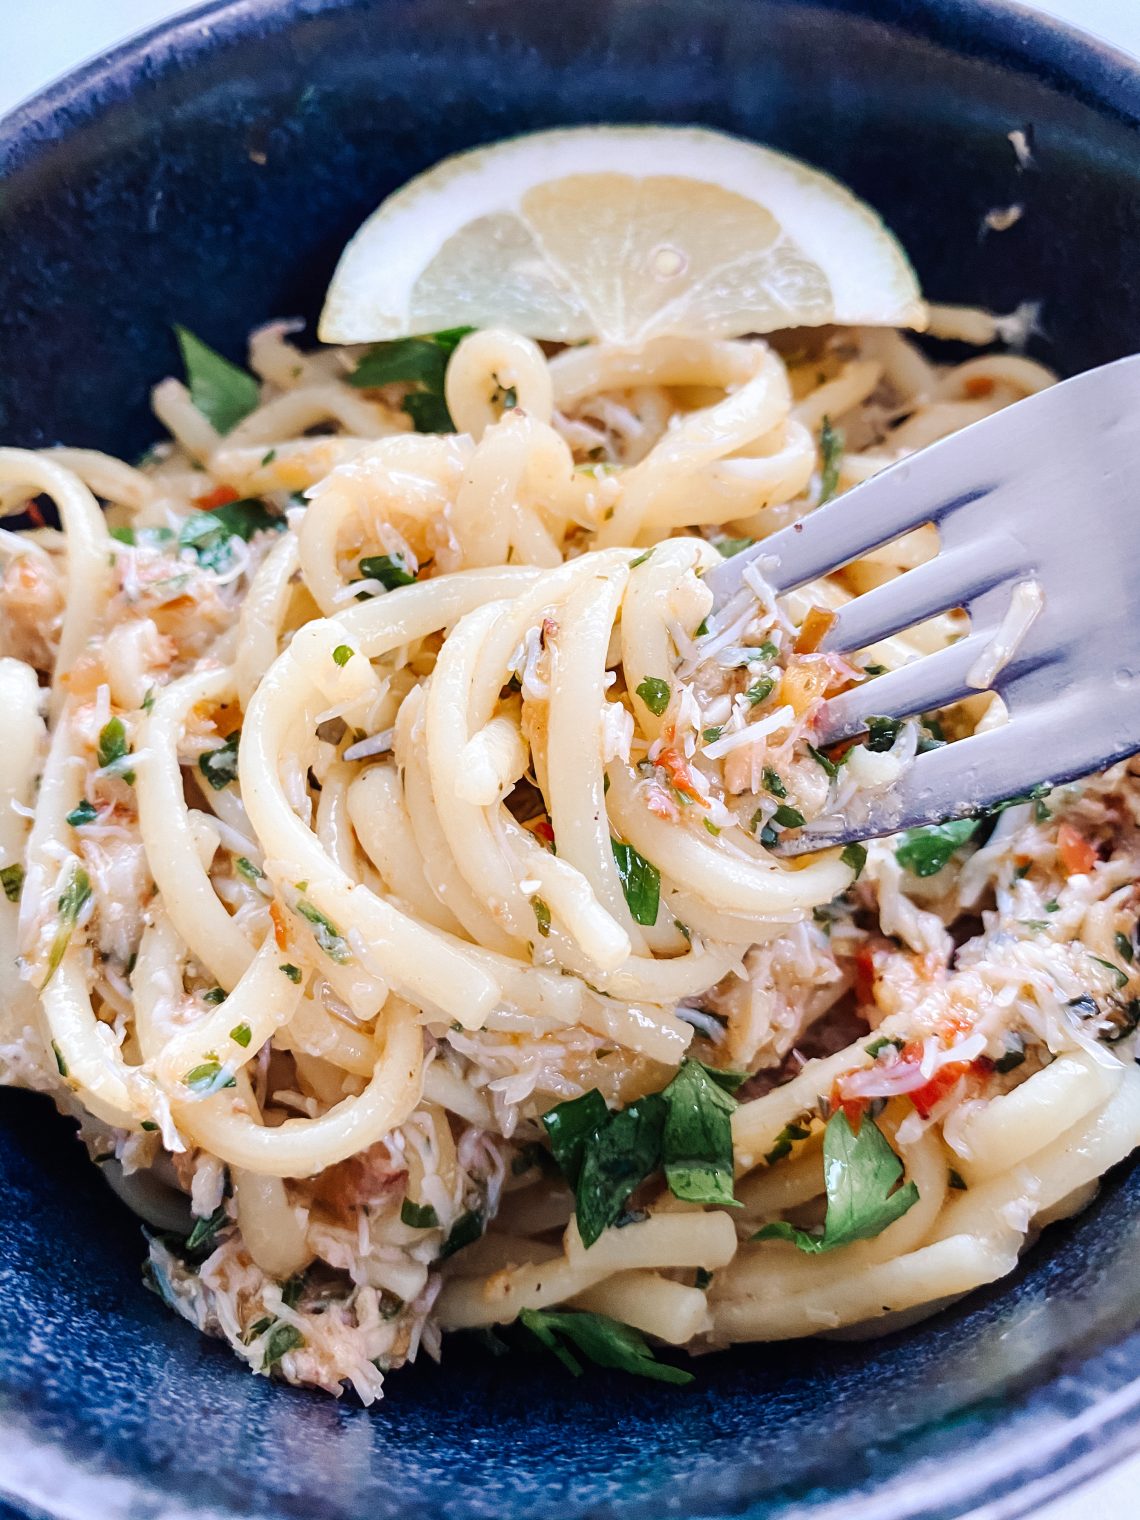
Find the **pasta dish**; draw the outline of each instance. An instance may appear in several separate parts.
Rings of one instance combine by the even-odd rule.
[[[966,619],[950,613],[842,658],[818,648],[837,607],[937,552],[927,527],[778,602],[757,572],[747,613],[721,620],[702,578],[708,568],[911,452],[1052,382],[1044,367],[1001,347],[943,365],[891,327],[825,324],[748,336],[542,343],[500,324],[312,350],[281,321],[253,332],[247,371],[180,330],[185,376],[156,386],[153,410],[169,437],[136,466],[88,449],[0,450],[3,529],[0,855],[4,1081],[50,1092],[114,1187],[146,1222],[148,1282],[170,1306],[257,1371],[373,1401],[387,1374],[456,1329],[545,1344],[575,1372],[588,1360],[680,1384],[700,1369],[669,1349],[896,1328],[1007,1272],[1045,1224],[1080,1207],[1140,1138],[1136,938],[1140,781],[1132,765],[956,822],[788,861],[780,837],[890,784],[916,753],[1002,721],[1001,699],[986,691],[937,715],[882,715],[857,742],[818,749],[812,719],[824,699],[960,637]],[[930,307],[931,331],[991,346],[1002,332],[984,313]]]

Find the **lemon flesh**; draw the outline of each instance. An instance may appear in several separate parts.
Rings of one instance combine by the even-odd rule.
[[[571,342],[593,337],[632,346],[656,337],[720,337],[829,323],[922,327],[926,316],[915,275],[902,249],[871,208],[830,177],[774,150],[703,129],[655,127],[587,127],[532,134],[451,157],[389,196],[349,242],[330,285],[318,333],[325,342],[355,343],[400,337],[459,325],[511,327],[535,339]]]

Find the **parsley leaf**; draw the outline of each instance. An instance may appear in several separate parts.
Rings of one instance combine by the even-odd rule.
[[[842,1109],[838,1109],[829,1120],[824,1132],[823,1153],[827,1206],[823,1233],[816,1236],[782,1220],[762,1227],[751,1239],[780,1238],[793,1242],[803,1252],[818,1253],[877,1236],[918,1201],[918,1190],[913,1180],[896,1189],[904,1168],[880,1129],[869,1116],[864,1116],[856,1135]]]
[[[741,1207],[733,1195],[733,1158],[731,1115],[737,1103],[701,1063],[686,1059],[663,1095],[667,1109],[662,1140],[663,1165],[669,1188],[676,1197],[695,1202]]]
[[[244,498],[204,511],[192,513],[182,524],[178,537],[179,548],[191,550],[204,568],[220,573],[229,568],[233,558],[230,540],[237,538],[248,543],[257,532],[283,532],[287,525],[283,518],[270,511],[262,501],[254,498]]]
[[[470,1210],[459,1216],[441,1247],[437,1259],[442,1261],[482,1237],[485,1222],[484,1216],[479,1210]]]
[[[205,1255],[213,1251],[216,1234],[231,1223],[224,1201],[210,1216],[196,1218],[192,1229],[186,1240],[186,1249],[192,1253],[205,1248]]]
[[[529,899],[536,921],[537,932],[543,937],[549,937],[551,926],[551,913],[548,904],[540,897],[536,895]]]
[[[765,767],[763,773],[763,785],[770,794],[782,799],[787,797],[787,789],[782,779],[772,767]]]
[[[386,590],[392,590],[404,586],[414,584],[417,578],[408,568],[403,556],[398,554],[388,555],[368,556],[360,560],[359,567],[361,574],[364,578],[378,580]]]
[[[636,692],[650,712],[657,716],[662,715],[667,709],[670,699],[670,685],[664,680],[657,677],[647,677],[636,687]]]
[[[822,459],[820,492],[817,505],[822,505],[834,496],[838,486],[840,461],[844,452],[845,440],[843,431],[834,427],[826,415],[821,422],[820,447]]]
[[[647,927],[655,924],[658,916],[660,900],[660,872],[631,845],[612,839],[612,850],[623,891],[632,916],[637,923]]]
[[[624,1109],[611,1115],[586,1142],[576,1186],[576,1214],[578,1230],[584,1245],[588,1248],[619,1218],[631,1193],[659,1167],[667,1105],[661,1093],[647,1095]]]
[[[229,1031],[229,1038],[243,1048],[248,1048],[251,1042],[252,1034],[250,1025],[246,1022],[241,1022]]]
[[[266,1371],[273,1367],[288,1352],[306,1345],[304,1337],[296,1327],[283,1321],[278,1320],[273,1322],[265,1334],[261,1370]]]
[[[11,902],[19,902],[25,873],[23,866],[18,863],[14,863],[0,869],[0,884],[3,888],[6,899]]]
[[[340,644],[332,651],[332,658],[334,662],[339,668],[343,668],[348,662],[355,652],[352,647],[346,644]]]
[[[771,693],[775,685],[775,679],[771,677],[762,677],[746,690],[745,696],[750,706],[756,706],[763,702]]]
[[[295,911],[313,927],[314,937],[319,947],[336,963],[344,964],[351,960],[351,952],[347,942],[330,919],[305,899],[299,899],[295,905]]]
[[[620,1370],[659,1381],[682,1385],[693,1382],[693,1374],[681,1368],[657,1361],[643,1335],[633,1328],[607,1316],[585,1311],[564,1310],[560,1311],[523,1309],[519,1316],[521,1323],[555,1355],[573,1376],[581,1376],[582,1368],[576,1357],[557,1339],[557,1335],[565,1336],[586,1357],[598,1366]]]
[[[300,984],[302,978],[302,974],[299,967],[291,963],[282,963],[279,968],[293,984]]]
[[[609,1118],[609,1110],[600,1092],[593,1089],[576,1098],[562,1103],[549,1110],[542,1118],[556,1162],[571,1186],[576,1186],[586,1145],[592,1134]]]
[[[92,895],[92,891],[88,874],[83,867],[75,864],[57,903],[58,927],[50,949],[46,976],[40,988],[41,992],[47,986],[62,961],[80,914]],[[8,896],[8,888],[5,882],[5,891]]]
[[[176,325],[174,329],[185,368],[188,387],[193,404],[210,422],[219,433],[226,434],[255,409],[259,401],[259,385],[254,377],[219,354],[182,326]]]
[[[755,543],[754,539],[745,537],[737,539],[723,538],[716,542],[715,546],[723,557],[729,558],[751,547]]]
[[[227,738],[222,746],[199,757],[199,769],[214,790],[220,790],[238,778],[238,750],[241,730],[237,730]]]
[[[97,809],[84,797],[66,816],[66,822],[73,828],[81,827],[93,821],[97,816]]]
[[[862,843],[851,843],[846,846],[841,853],[840,860],[846,865],[853,869],[857,881],[865,866],[867,858],[867,849]]]
[[[211,1054],[207,1059],[186,1073],[182,1080],[185,1086],[198,1096],[205,1097],[227,1088],[236,1086],[236,1078],[230,1070],[221,1064],[216,1056]]]
[[[896,857],[900,864],[914,875],[921,878],[930,877],[944,868],[956,850],[970,840],[979,827],[980,819],[964,818],[933,826],[912,828],[904,832],[900,843],[896,850]]]
[[[98,738],[97,756],[100,768],[108,773],[121,775],[126,784],[133,784],[135,779],[134,772],[125,765],[130,755],[129,744],[122,719],[116,716],[111,718],[101,729]]]
[[[411,1228],[420,1229],[438,1228],[439,1222],[437,1212],[431,1204],[418,1204],[406,1196],[401,1204],[400,1221]]]
[[[348,379],[353,386],[367,388],[394,383],[408,383],[418,387],[407,394],[402,404],[418,432],[452,432],[455,428],[444,398],[445,373],[451,354],[463,337],[474,329],[459,327],[432,334],[374,344]]]
[[[902,719],[883,716],[871,716],[866,720],[868,736],[867,748],[874,752],[887,752],[892,748],[902,727]]]

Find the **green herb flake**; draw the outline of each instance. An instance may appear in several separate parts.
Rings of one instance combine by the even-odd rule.
[[[872,1118],[864,1116],[856,1135],[841,1107],[831,1116],[824,1131],[823,1154],[827,1207],[823,1232],[817,1236],[781,1220],[762,1227],[751,1239],[779,1238],[793,1242],[803,1252],[818,1253],[877,1236],[918,1201],[918,1189],[912,1180],[896,1188],[903,1174],[903,1165]]]
[[[302,978],[302,974],[300,968],[291,963],[283,963],[278,967],[292,983],[300,985]]]
[[[142,1120],[139,1127],[145,1132],[157,1132],[160,1126],[155,1122],[151,1120]]]
[[[592,1136],[609,1117],[609,1110],[601,1093],[596,1090],[590,1090],[579,1097],[562,1103],[547,1111],[542,1119],[556,1163],[571,1186],[576,1187],[586,1146]]]
[[[547,1349],[551,1351],[573,1376],[580,1376],[583,1368],[577,1359],[558,1338],[559,1335],[570,1341],[582,1355],[597,1365],[672,1384],[684,1385],[693,1381],[693,1373],[657,1360],[641,1332],[610,1317],[585,1311],[563,1310],[558,1311],[522,1309],[519,1320]]]
[[[69,1070],[58,1043],[53,1039],[51,1042],[51,1046],[57,1068],[58,1074],[65,1079],[69,1076]]]
[[[246,1022],[242,1022],[230,1030],[229,1037],[233,1042],[244,1048],[248,1048],[251,1042],[252,1036],[250,1025]]]
[[[90,823],[98,816],[97,809],[86,799],[82,799],[66,816],[66,821],[72,828],[78,828]]]
[[[644,551],[631,561],[628,567],[631,571],[646,563],[652,556],[654,552],[654,546]]]
[[[218,985],[209,989],[202,994],[203,1001],[211,1005],[219,1005],[224,1002],[226,998],[226,994],[223,988]]]
[[[1115,979],[1117,988],[1123,987],[1128,982],[1128,974],[1113,963],[1094,954],[1089,957],[1111,973]]]
[[[480,1239],[484,1231],[485,1223],[484,1215],[479,1210],[470,1210],[459,1216],[446,1239],[441,1246],[437,1260],[445,1260],[460,1250]]]
[[[431,1229],[439,1227],[439,1219],[436,1211],[431,1204],[418,1204],[406,1196],[401,1205],[400,1219],[402,1223],[411,1228],[420,1229]]]
[[[651,926],[656,923],[660,904],[660,872],[631,845],[612,839],[612,848],[616,866],[626,900],[635,922],[644,926]]]
[[[745,696],[750,706],[756,706],[766,700],[775,687],[775,678],[768,676],[759,679],[746,690]]]
[[[237,730],[218,748],[201,755],[198,762],[200,771],[213,790],[220,790],[238,779],[238,753],[241,730]]]
[[[663,1169],[671,1192],[682,1200],[740,1208],[733,1194],[733,1157],[731,1117],[737,1103],[701,1063],[686,1059],[662,1095],[667,1108],[661,1144]]]
[[[764,1155],[766,1164],[771,1165],[787,1156],[791,1151],[793,1143],[807,1139],[811,1132],[807,1125],[796,1122],[791,1122],[783,1128],[777,1136],[772,1148]]]
[[[763,786],[773,796],[782,799],[787,797],[787,789],[782,779],[772,767],[765,767],[763,773]]]
[[[961,1173],[951,1167],[948,1172],[948,1184],[951,1189],[958,1191],[968,1191],[967,1184]]]
[[[157,695],[156,691],[154,687],[149,687],[144,695],[141,705],[141,710],[149,715],[153,710]]]
[[[251,883],[267,880],[265,873],[245,856],[235,857],[234,865],[239,874]]]
[[[1129,964],[1133,962],[1135,953],[1133,943],[1130,937],[1122,932],[1117,932],[1114,938],[1115,949],[1122,960]]]
[[[265,1334],[261,1366],[261,1371],[268,1371],[279,1362],[286,1353],[303,1347],[306,1343],[301,1331],[294,1326],[278,1319],[271,1326]]]
[[[609,1117],[587,1140],[575,1190],[577,1227],[584,1245],[588,1248],[621,1216],[631,1192],[660,1167],[663,1129],[666,1115],[666,1105],[661,1093],[648,1095]]]
[[[181,353],[192,402],[220,434],[228,433],[257,407],[259,400],[259,387],[255,378],[216,352],[184,327],[176,325],[174,329]]]
[[[129,743],[122,719],[118,716],[110,718],[100,731],[98,739],[97,756],[100,769],[106,773],[121,775],[126,784],[134,784],[135,774],[127,765],[130,755]]]
[[[271,448],[265,453],[260,462],[262,468],[266,467],[273,463],[277,456],[277,452],[275,448]]]
[[[305,899],[299,899],[295,905],[295,911],[312,926],[315,940],[318,945],[330,959],[339,964],[344,964],[350,961],[352,957],[348,943],[330,919]]]
[[[822,458],[820,491],[817,505],[822,505],[834,496],[838,487],[840,462],[845,448],[845,439],[843,431],[834,427],[828,417],[823,417],[820,438],[820,449]]]
[[[538,932],[543,937],[549,937],[551,929],[551,913],[548,904],[540,897],[536,895],[529,899],[536,921]]]
[[[442,391],[448,360],[462,338],[475,330],[467,325],[420,336],[375,343],[362,358],[349,379],[349,383],[359,388],[372,388],[394,383],[420,383],[433,390]]]
[[[17,862],[0,868],[0,882],[7,900],[14,903],[19,901],[22,889],[25,874],[23,866]]]
[[[378,581],[388,591],[416,583],[417,576],[410,570],[404,557],[399,554],[368,556],[358,561],[362,578]]]
[[[935,875],[946,866],[955,852],[972,838],[979,827],[981,820],[965,818],[937,825],[913,828],[904,832],[896,852],[896,857],[901,865],[917,877],[926,878]]]
[[[702,738],[704,743],[712,743],[721,737],[723,730],[723,726],[713,726],[702,729]]]
[[[865,866],[867,858],[867,849],[862,843],[849,843],[841,853],[840,858],[843,863],[853,869],[857,881]]]
[[[837,776],[842,761],[834,761],[814,746],[809,743],[807,747],[812,757],[832,780]]]
[[[717,541],[715,546],[724,558],[730,558],[752,547],[756,541],[752,538],[745,537],[736,539],[728,538],[723,538]]]
[[[1005,1073],[1014,1069],[1023,1064],[1026,1058],[1026,1050],[1024,1038],[1016,1032],[1010,1032],[1005,1037],[1005,1048],[1003,1054],[994,1061],[994,1071],[1001,1073]]]
[[[867,748],[874,752],[881,753],[891,750],[903,726],[901,719],[884,716],[871,716],[866,720],[868,737]]]
[[[196,1095],[202,1097],[209,1096],[224,1089],[236,1086],[236,1078],[230,1070],[221,1064],[215,1055],[210,1055],[204,1061],[187,1072],[183,1078],[183,1084]]]
[[[334,662],[338,667],[343,668],[352,657],[355,652],[352,647],[346,644],[340,644],[332,651],[332,658]]]
[[[57,902],[59,924],[50,949],[46,976],[40,987],[41,992],[47,986],[63,959],[82,910],[92,896],[92,890],[87,871],[76,864]],[[6,896],[9,890],[5,884]]]
[[[287,526],[283,517],[273,512],[260,499],[244,498],[208,510],[192,513],[183,523],[179,531],[178,542],[180,549],[191,551],[203,568],[219,573],[227,571],[234,560],[231,545],[233,538],[248,543],[257,532],[283,532]]]
[[[197,1218],[186,1240],[186,1249],[191,1252],[200,1251],[204,1248],[208,1251],[212,1251],[215,1238],[219,1231],[230,1224],[224,1201],[210,1216]]]
[[[706,818],[702,820],[706,831],[715,837],[720,835],[722,829],[713,823],[710,819]]]
[[[897,1051],[903,1049],[903,1043],[897,1039],[881,1036],[866,1045],[864,1049],[867,1054],[876,1058],[882,1051],[890,1047]]]
[[[804,815],[797,809],[782,802],[776,809],[772,817],[774,823],[782,828],[798,828],[803,826],[805,822]]]
[[[660,717],[667,709],[670,699],[670,685],[664,680],[657,677],[647,677],[636,687],[636,692],[650,712]]]

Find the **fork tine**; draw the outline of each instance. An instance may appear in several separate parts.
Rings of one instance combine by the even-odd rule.
[[[1111,752],[1106,756],[1104,739],[1093,720],[1097,710],[1095,696],[1075,709],[1066,703],[1062,723],[1056,702],[1047,702],[1001,726],[917,756],[889,792],[871,799],[864,816],[822,818],[779,845],[781,854],[796,855],[857,839],[883,836],[908,828],[973,814],[1041,785],[1048,787],[1064,784],[1121,759],[1137,750],[1140,732],[1119,732]]]
[[[946,551],[889,582],[850,601],[841,608],[821,644],[823,651],[857,651],[937,613],[956,607],[968,607],[972,601],[1016,575],[1025,552],[1009,537],[992,537]]]
[[[827,745],[865,730],[869,716],[905,717],[932,711],[980,691],[966,680],[970,669],[995,638],[996,628],[992,626],[974,631],[964,639],[828,700],[821,708],[814,725],[817,744]],[[1030,668],[1024,660],[1018,663],[1018,674]],[[1033,663],[1033,669],[1050,657],[1043,654]]]

